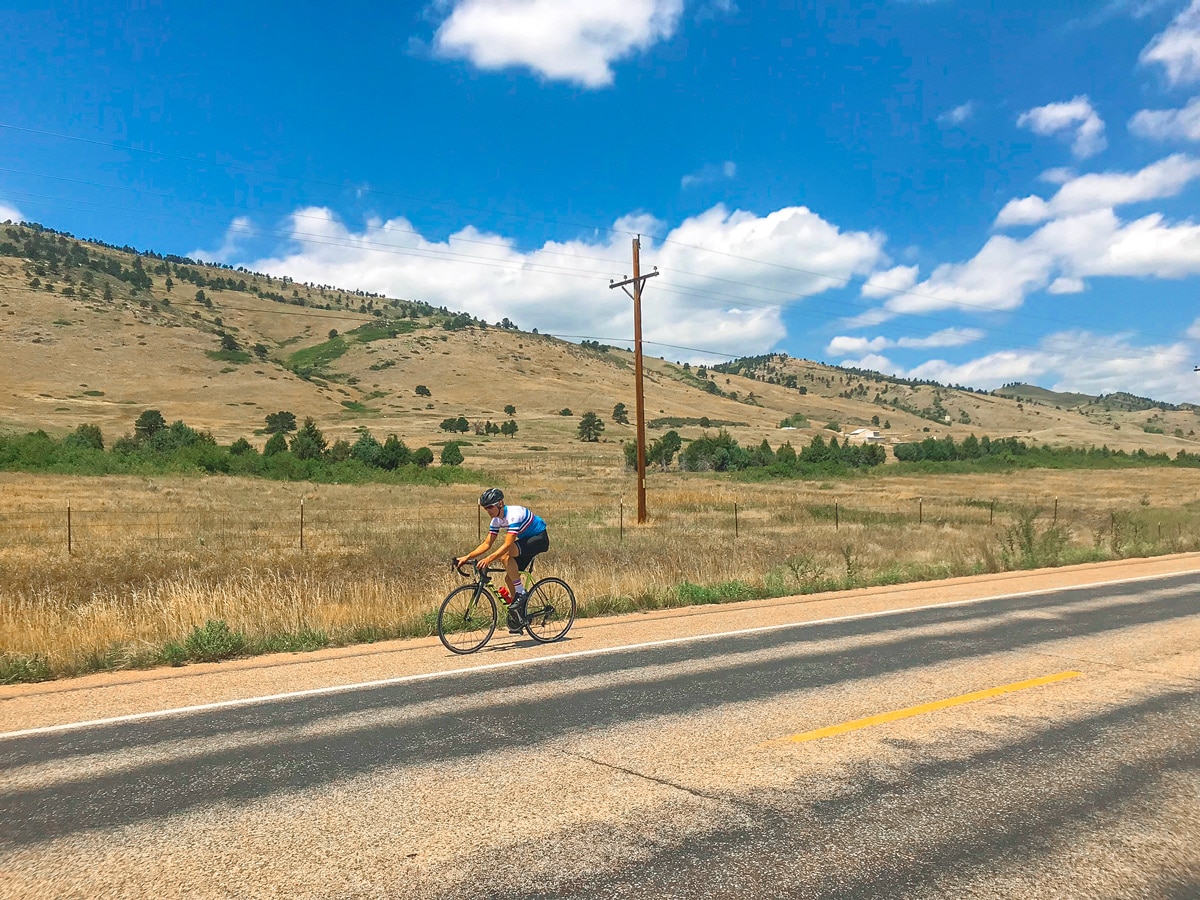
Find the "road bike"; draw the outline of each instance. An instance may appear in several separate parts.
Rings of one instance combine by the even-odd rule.
[[[475,653],[486,645],[496,630],[501,608],[508,612],[510,607],[499,599],[490,577],[493,572],[504,572],[503,568],[480,568],[459,566],[452,561],[452,566],[463,578],[474,578],[473,582],[453,589],[441,604],[437,618],[437,632],[442,644],[454,654]],[[525,615],[520,624],[524,632],[537,643],[549,643],[562,639],[572,626],[576,613],[576,600],[572,589],[563,579],[548,576],[533,583],[526,595]],[[531,577],[532,565],[529,572],[521,573],[526,584]]]

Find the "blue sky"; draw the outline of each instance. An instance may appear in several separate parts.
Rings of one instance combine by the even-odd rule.
[[[631,237],[642,234],[642,266],[661,270],[646,286],[642,321],[647,353],[692,362],[771,352],[982,388],[1020,381],[1096,394],[1122,390],[1173,402],[1200,402],[1200,222],[1200,0],[884,0],[836,3],[730,0],[446,0],[393,6],[347,2],[335,13],[297,12],[296,4],[24,4],[0,9],[0,220],[19,217],[86,237],[434,303],[545,332],[618,344],[632,335],[630,302],[607,281],[628,275]]]

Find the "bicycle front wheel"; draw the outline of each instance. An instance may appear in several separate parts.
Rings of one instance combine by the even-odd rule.
[[[546,643],[556,641],[564,637],[573,623],[576,612],[576,601],[572,589],[565,581],[552,577],[539,580],[529,591],[526,605],[527,633],[537,642]]]
[[[481,590],[475,585],[463,585],[450,593],[443,602],[438,612],[437,629],[440,640],[447,649],[456,654],[466,654],[474,652],[483,647],[491,637],[497,625],[497,612],[496,601],[488,589]]]

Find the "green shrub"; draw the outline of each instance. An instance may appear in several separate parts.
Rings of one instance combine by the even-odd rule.
[[[259,652],[268,653],[293,652],[306,652],[324,648],[330,645],[331,641],[326,632],[307,628],[303,628],[297,632],[278,634],[256,642],[254,649]]]
[[[202,626],[195,627],[183,642],[183,646],[187,659],[197,662],[213,662],[238,656],[246,650],[247,642],[243,633],[232,631],[223,620],[209,620]]]
[[[703,605],[754,599],[764,596],[765,591],[740,581],[735,580],[714,585],[697,585],[686,581],[676,586],[675,593],[680,602],[687,605]]]
[[[29,656],[6,653],[0,656],[0,684],[32,683],[50,680],[52,676],[49,665],[46,659],[36,654]]]
[[[268,440],[263,450],[263,457],[273,457],[279,454],[286,452],[288,448],[287,441],[282,432],[276,432]]]
[[[1042,511],[1032,508],[1017,510],[1014,521],[1005,530],[1001,538],[1000,558],[1006,569],[1029,569],[1062,565],[1064,552],[1069,548],[1069,535],[1062,527],[1052,524],[1040,530],[1036,521]]]
[[[163,647],[161,654],[163,661],[169,665],[176,667],[184,665],[188,659],[188,655],[182,644],[175,642],[170,642]]]
[[[63,443],[64,447],[83,449],[103,450],[104,446],[102,433],[100,428],[93,424],[82,424],[73,432],[64,439]]]

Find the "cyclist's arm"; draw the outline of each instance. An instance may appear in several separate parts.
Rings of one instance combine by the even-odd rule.
[[[476,558],[483,556],[493,544],[497,534],[489,532],[486,538],[473,550],[469,553],[461,557],[457,558],[456,562],[459,565]]]
[[[489,565],[507,553],[516,543],[516,534],[508,530],[505,534],[501,547],[489,556],[480,561],[486,565]],[[487,545],[490,546],[491,542],[490,540]]]

